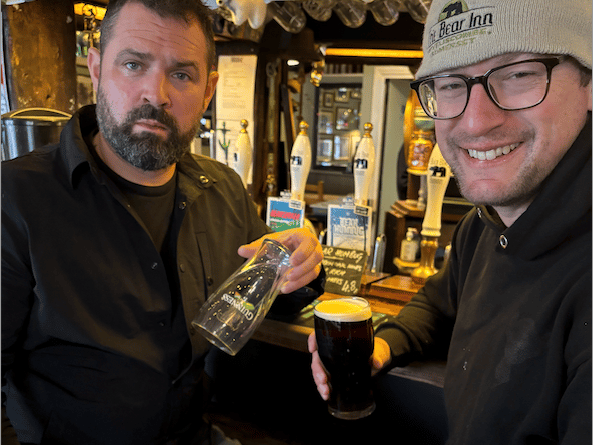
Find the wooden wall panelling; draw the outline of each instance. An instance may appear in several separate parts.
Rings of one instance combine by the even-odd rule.
[[[3,6],[3,28],[6,59],[7,85],[11,110],[32,107],[46,107],[72,113],[76,110],[77,79],[76,74],[76,34],[73,2],[68,0],[26,2],[11,6]]]

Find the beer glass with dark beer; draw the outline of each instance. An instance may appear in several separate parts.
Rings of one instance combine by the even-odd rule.
[[[372,314],[370,306],[366,300],[356,297],[338,299],[322,301],[315,306],[315,332],[319,356],[329,376],[330,392],[328,407],[329,412],[335,417],[343,419],[358,419],[369,415],[375,410],[375,403],[373,398],[371,377],[372,355],[374,347],[374,333],[372,323]]]

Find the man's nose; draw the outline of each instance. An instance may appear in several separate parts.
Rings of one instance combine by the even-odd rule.
[[[465,110],[461,117],[467,128],[467,131],[478,134],[485,132],[501,124],[505,117],[506,112],[498,107],[492,100],[487,93],[483,85],[479,84],[474,84],[469,93],[469,99]]]
[[[149,103],[158,108],[165,108],[169,106],[171,102],[170,99],[170,84],[165,73],[154,73],[147,78],[144,85],[142,98],[144,103]]]

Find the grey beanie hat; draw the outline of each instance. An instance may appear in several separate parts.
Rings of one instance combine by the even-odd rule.
[[[431,5],[424,29],[423,42],[424,58],[416,74],[416,78],[423,78],[440,72],[474,64],[487,59],[507,53],[527,53],[571,55],[590,70],[592,65],[592,0],[564,0],[560,2],[553,2],[549,0],[434,0]]]

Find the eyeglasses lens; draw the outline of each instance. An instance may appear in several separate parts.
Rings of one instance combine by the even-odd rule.
[[[531,107],[540,103],[545,97],[548,79],[548,70],[544,63],[537,61],[521,62],[493,70],[486,76],[489,96],[494,103],[502,109],[509,110],[517,110]],[[479,82],[480,77],[473,79],[468,79],[463,76],[452,75],[430,78],[421,83],[418,89],[421,102],[425,110],[430,117],[441,119],[453,118],[459,116],[465,109],[468,102],[470,86]]]

